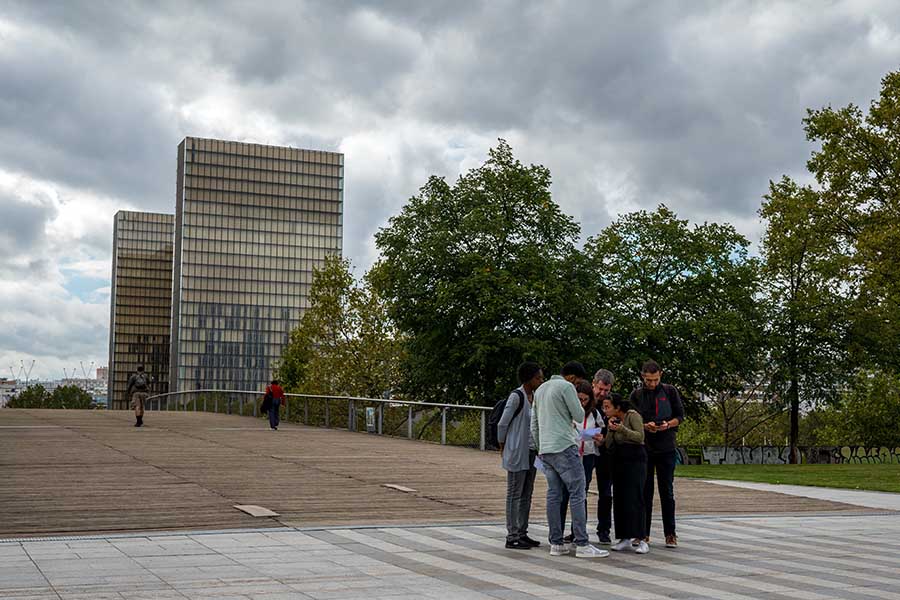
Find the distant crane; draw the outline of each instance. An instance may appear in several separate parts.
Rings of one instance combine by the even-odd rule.
[[[24,359],[21,362],[21,370],[25,372],[25,385],[27,389],[30,377],[30,374],[35,364],[35,360],[32,360],[31,364],[26,371],[25,369]]]
[[[90,372],[94,372],[92,371],[93,369],[94,361],[91,361],[88,369],[86,372],[83,365],[83,361],[80,361],[80,364],[83,377],[86,381],[88,378],[87,373]]]

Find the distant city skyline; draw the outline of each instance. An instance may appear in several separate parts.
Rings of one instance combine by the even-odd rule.
[[[865,109],[900,56],[900,3],[887,1],[638,3],[466,1],[454,3],[270,1],[264,11],[249,3],[53,3],[11,0],[0,4],[0,248],[0,370],[35,362],[30,379],[56,379],[80,364],[104,363],[108,354],[112,220],[117,211],[172,212],[174,148],[186,136],[328,150],[346,157],[343,253],[362,275],[378,257],[373,236],[433,174],[450,180],[481,163],[500,137],[509,140],[518,159],[550,168],[554,201],[582,225],[582,238],[596,233],[622,213],[666,203],[684,220],[730,222],[755,244],[763,228],[756,211],[769,182],[786,174],[808,183],[805,164],[812,149],[801,127],[807,108],[856,104]]]

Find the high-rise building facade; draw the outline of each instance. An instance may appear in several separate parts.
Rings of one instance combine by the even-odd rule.
[[[151,393],[168,392],[173,250],[174,215],[141,212],[119,211],[114,218],[108,381],[109,407],[117,409],[128,408],[128,400],[125,396],[125,388],[129,376],[141,364],[152,377]]]
[[[178,146],[170,359],[171,391],[202,389],[260,389],[271,377],[291,331],[308,305],[308,294],[314,271],[330,255],[340,255],[342,248],[343,194],[343,154],[189,137]]]

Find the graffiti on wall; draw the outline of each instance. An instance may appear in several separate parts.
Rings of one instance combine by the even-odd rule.
[[[678,448],[682,464],[708,464],[712,465],[727,464],[788,464],[790,448],[785,446],[733,447],[715,446],[697,448]],[[900,448],[851,446],[819,446],[815,447],[800,447],[801,461],[807,464],[860,464],[864,463],[875,464],[900,464]]]

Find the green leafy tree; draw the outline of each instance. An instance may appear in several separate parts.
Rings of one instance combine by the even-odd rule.
[[[844,396],[840,412],[846,432],[846,443],[871,447],[900,447],[900,377],[882,372],[863,371],[858,374],[853,385]]]
[[[377,397],[397,386],[401,345],[383,299],[367,280],[357,283],[351,274],[349,261],[337,257],[329,257],[321,268],[316,271],[310,293],[310,306],[291,335],[283,353],[276,376],[292,391],[314,394]]]
[[[382,257],[372,272],[373,280],[389,302],[391,316],[406,336],[406,353],[403,365],[404,389],[419,398],[455,402],[490,404],[515,384],[515,369],[523,359],[533,359],[551,368],[582,354],[588,325],[586,282],[576,243],[580,227],[555,204],[550,193],[551,175],[544,166],[522,164],[502,139],[483,165],[461,176],[453,186],[434,175],[375,238]]]
[[[41,384],[35,384],[29,386],[18,394],[7,403],[8,408],[49,408],[48,403],[50,395],[48,391]]]
[[[821,224],[828,219],[818,194],[809,186],[800,186],[785,176],[780,182],[770,182],[770,188],[760,212],[768,224],[761,244],[765,261],[764,276],[767,307],[769,311],[769,329],[768,333],[771,391],[783,398],[790,411],[790,462],[799,463],[799,425],[801,405],[813,406],[818,402],[833,398],[843,377],[846,342],[848,298],[852,293],[846,275],[849,266],[840,244]]]
[[[50,396],[48,404],[48,408],[75,409],[87,409],[91,408],[92,398],[87,392],[75,385],[66,385],[55,388]]]
[[[598,353],[597,362],[618,372],[623,385],[636,383],[640,365],[649,358],[656,359],[664,369],[667,381],[678,386],[684,395],[690,415],[702,412],[699,396],[738,390],[758,372],[763,318],[763,313],[755,297],[759,284],[759,263],[746,253],[749,242],[731,226],[712,223],[690,226],[662,204],[654,212],[640,211],[625,215],[588,241],[585,248],[586,259],[599,286],[591,312],[597,336],[592,345]]]
[[[900,373],[900,279],[897,275],[897,266],[900,262],[900,117],[900,70],[884,76],[879,98],[872,102],[867,114],[852,104],[837,110],[830,107],[809,111],[804,123],[808,140],[822,144],[807,163],[819,186],[815,197],[820,207],[816,226],[829,238],[834,238],[838,247],[848,258],[844,275],[857,290],[852,305],[852,336],[849,348],[859,364],[868,364]]]

